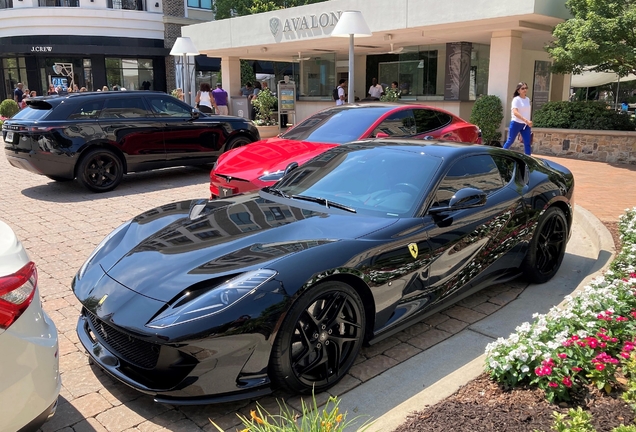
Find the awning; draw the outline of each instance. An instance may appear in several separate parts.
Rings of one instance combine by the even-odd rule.
[[[200,55],[195,57],[196,65],[196,71],[207,71],[216,72],[220,71],[221,67],[221,59],[219,58],[208,57],[204,55]]]
[[[600,72],[584,71],[582,74],[572,75],[571,82],[571,87],[594,87],[619,81],[619,78],[617,74],[612,72]],[[627,76],[620,78],[620,82],[630,81],[636,79],[636,75],[632,74]]]

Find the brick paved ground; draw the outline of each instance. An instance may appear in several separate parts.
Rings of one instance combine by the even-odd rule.
[[[72,277],[99,241],[115,227],[139,213],[165,203],[208,195],[208,172],[197,168],[182,168],[127,176],[115,191],[104,194],[89,194],[75,182],[55,183],[43,177],[10,167],[2,151],[0,155],[0,218],[13,227],[39,268],[39,286],[45,309],[57,326],[59,333],[62,390],[57,414],[41,430],[45,432],[126,431],[130,432],[169,431],[215,431],[208,419],[212,419],[225,429],[233,431],[239,423],[236,412],[248,415],[256,401],[196,407],[178,407],[156,404],[150,398],[114,381],[89,363],[75,332],[80,306],[69,288]],[[492,287],[468,298],[443,312],[430,317],[385,341],[364,349],[347,377],[331,390],[330,394],[340,395],[418,353],[462,330],[466,326],[496,311],[517,297],[527,285],[522,281]],[[560,159],[560,162],[574,170],[577,181],[577,202],[595,213],[600,208],[599,217],[615,218],[627,206],[636,205],[633,186],[636,182],[636,171],[630,167],[613,168],[606,164]],[[273,411],[278,409],[276,398],[284,399],[291,407],[300,408],[300,398],[275,392],[275,395],[258,400],[262,406]],[[318,402],[325,402],[329,394],[317,394]],[[615,184],[624,185],[620,190]]]

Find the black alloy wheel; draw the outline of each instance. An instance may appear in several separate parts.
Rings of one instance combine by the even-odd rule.
[[[273,373],[272,379],[280,385],[294,392],[301,393],[321,392],[337,383],[348,371],[357,357],[363,341],[366,321],[362,300],[356,290],[345,284],[334,280],[320,284],[301,296],[291,308],[282,325],[274,345],[270,363]]]
[[[526,278],[533,283],[544,283],[551,279],[557,272],[561,265],[565,252],[568,235],[568,229],[566,216],[561,209],[554,207],[550,207],[544,214],[538,222],[534,235],[530,243],[528,252],[522,265],[522,269]]]
[[[77,177],[79,182],[88,189],[94,192],[106,192],[112,190],[121,182],[123,175],[123,166],[119,157],[109,150],[101,149],[96,149],[88,152],[82,159],[79,164],[77,171]]]
[[[249,144],[253,141],[251,140],[247,136],[241,135],[230,139],[226,145],[226,151],[241,147],[245,145]]]

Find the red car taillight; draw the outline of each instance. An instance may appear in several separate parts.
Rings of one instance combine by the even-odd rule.
[[[32,302],[37,284],[37,270],[34,262],[30,262],[13,275],[0,277],[0,328],[5,329],[9,327],[16,321]]]

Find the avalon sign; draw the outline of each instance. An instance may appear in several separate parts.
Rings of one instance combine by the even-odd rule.
[[[51,52],[53,47],[51,46],[32,46],[31,48],[31,52]]]
[[[310,15],[285,19],[284,24],[276,17],[270,19],[269,23],[271,32],[275,36],[281,31],[284,33],[295,31],[299,31],[306,30],[329,27],[332,27],[336,25],[343,11],[337,11],[335,12],[323,13],[319,15]]]

